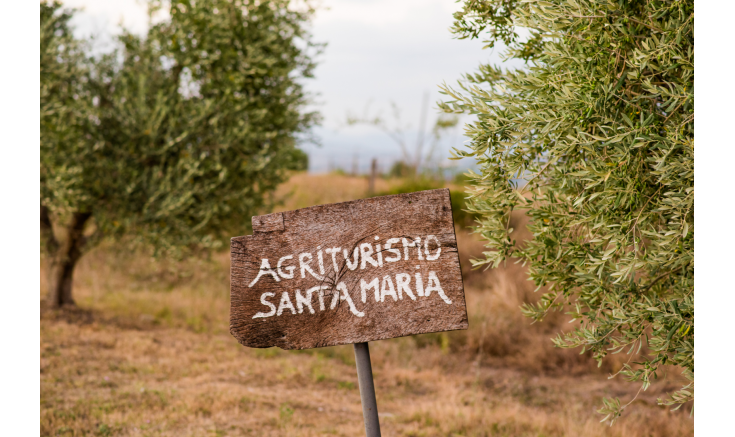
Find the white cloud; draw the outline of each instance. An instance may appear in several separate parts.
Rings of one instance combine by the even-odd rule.
[[[117,33],[121,23],[127,28],[136,33],[142,33],[147,29],[148,23],[147,8],[145,2],[138,0],[62,0],[64,6],[82,10],[76,23],[79,29],[83,34],[96,33]]]
[[[322,3],[325,9],[320,12],[315,21],[318,26],[331,23],[359,23],[374,26],[394,25],[409,22],[416,19],[425,19],[429,16],[440,16],[451,13],[458,9],[458,4],[453,0],[403,0],[399,1],[391,0],[328,0]]]

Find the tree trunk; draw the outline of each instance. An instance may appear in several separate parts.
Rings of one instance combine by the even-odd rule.
[[[70,222],[67,228],[67,237],[63,243],[55,243],[56,250],[49,254],[48,279],[48,297],[49,303],[52,308],[56,308],[66,305],[74,305],[74,301],[72,295],[73,273],[76,265],[83,252],[82,251],[85,242],[84,231],[85,225],[91,216],[91,213],[74,213]]]

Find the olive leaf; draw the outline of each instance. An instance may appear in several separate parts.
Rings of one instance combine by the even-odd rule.
[[[694,2],[690,0],[665,2],[646,0],[633,2],[573,0],[545,1],[465,0],[462,11],[456,13],[453,31],[460,39],[487,35],[487,45],[504,44],[504,57],[525,60],[525,66],[515,69],[482,64],[474,74],[468,74],[454,87],[444,86],[445,101],[439,104],[445,112],[473,114],[477,120],[465,126],[470,141],[464,149],[454,149],[453,157],[476,159],[480,172],[467,174],[471,184],[468,210],[482,217],[475,229],[486,241],[485,258],[473,260],[473,267],[496,266],[508,258],[516,258],[528,264],[530,277],[539,287],[548,286],[547,293],[537,303],[524,305],[521,311],[538,321],[549,311],[566,311],[581,323],[572,331],[552,339],[557,347],[581,348],[599,362],[608,354],[626,350],[632,359],[617,373],[640,383],[645,391],[664,365],[678,366],[690,383],[659,402],[664,405],[693,404],[694,348]],[[533,238],[524,245],[511,244],[506,223],[511,210],[524,210],[529,217]],[[600,411],[612,424],[629,404],[607,398]]]

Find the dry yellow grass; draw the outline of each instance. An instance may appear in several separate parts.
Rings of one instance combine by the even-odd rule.
[[[241,347],[229,334],[228,253],[217,253],[209,260],[192,259],[181,263],[154,262],[146,256],[115,253],[103,247],[83,258],[75,279],[75,295],[80,308],[41,313],[41,435],[177,436],[264,435],[364,435],[353,353],[350,346],[301,351],[257,350]],[[465,268],[470,256],[482,250],[482,244],[461,231],[458,236],[465,277],[470,324],[468,331],[424,335],[370,343],[383,436],[692,436],[694,424],[687,411],[671,412],[655,404],[655,398],[677,382],[675,375],[639,396],[634,409],[612,428],[601,424],[595,411],[604,395],[632,399],[639,385],[606,378],[606,372],[618,369],[621,356],[606,363],[601,370],[578,352],[554,349],[548,338],[567,326],[564,316],[553,315],[548,322],[532,325],[519,313],[518,305],[535,297],[521,267],[512,265],[490,272],[471,272]],[[281,192],[294,192],[282,209],[364,197],[366,180],[346,177],[297,175]]]
[[[284,203],[278,206],[275,211],[284,211],[322,204],[341,202],[367,197],[368,183],[367,178],[335,174],[321,174],[295,173],[288,182],[280,186],[276,193],[277,198],[285,199]],[[375,192],[382,192],[400,184],[401,180],[395,179],[389,180],[377,178],[375,182]]]

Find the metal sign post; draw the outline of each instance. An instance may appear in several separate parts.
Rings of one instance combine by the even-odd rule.
[[[367,437],[379,437],[381,436],[374,384],[368,342],[362,343],[355,343],[354,347],[358,379],[360,393],[366,434]]]
[[[286,350],[299,350],[353,343],[366,433],[367,437],[381,436],[368,342],[425,333],[468,329],[468,320],[449,189],[437,189],[324,205],[252,217],[252,235],[231,238],[230,332],[243,346],[264,348],[276,346]]]

